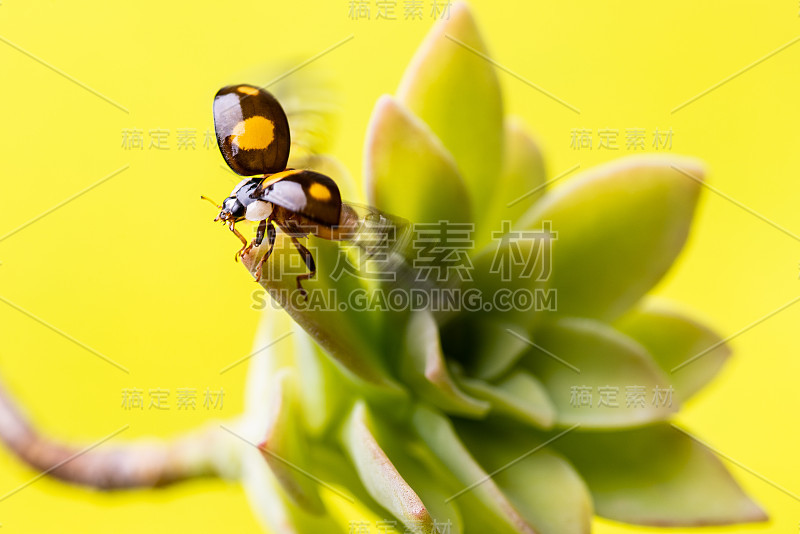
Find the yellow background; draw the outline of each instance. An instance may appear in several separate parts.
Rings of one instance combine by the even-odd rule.
[[[130,424],[117,439],[178,434],[210,419],[232,417],[241,411],[245,365],[220,376],[219,369],[249,353],[259,314],[250,309],[253,282],[232,258],[238,242],[211,221],[215,210],[198,200],[199,193],[221,199],[233,184],[215,147],[203,149],[203,132],[212,127],[211,100],[219,86],[242,81],[241,74],[278,60],[303,61],[352,34],[354,38],[314,64],[335,74],[343,111],[333,151],[355,175],[360,173],[362,139],[372,106],[379,94],[394,91],[405,66],[430,25],[430,0],[424,0],[424,20],[403,20],[403,0],[397,0],[398,21],[349,20],[348,0],[208,2],[1,0],[0,35],[130,110],[123,112],[3,42],[0,47],[1,236],[126,164],[129,169],[0,243],[0,295],[131,369],[128,376],[1,302],[0,370],[7,384],[42,428],[65,439],[87,444]],[[501,71],[508,112],[521,116],[542,141],[551,177],[579,163],[583,169],[624,154],[624,130],[630,128],[661,129],[674,129],[673,153],[695,155],[708,163],[712,185],[784,227],[800,233],[800,163],[799,42],[672,115],[670,110],[800,35],[797,1],[580,2],[472,2],[473,7],[494,60],[581,110],[576,114]],[[786,489],[800,493],[800,436],[796,414],[800,412],[799,304],[782,312],[732,341],[736,355],[711,387],[680,414],[678,421],[729,456]],[[725,199],[706,190],[688,248],[658,293],[687,303],[725,335],[732,334],[800,294],[800,243]],[[101,495],[44,478],[0,503],[2,530],[12,532],[259,532],[241,488],[224,482],[196,482],[160,491]],[[737,532],[797,532],[800,521],[800,502],[731,464],[736,477],[771,514],[771,524],[728,529]],[[120,405],[122,388],[169,388],[171,411],[125,411]],[[174,407],[176,389],[226,389],[223,410],[178,411]],[[570,131],[605,128],[620,129],[620,151],[570,149]],[[123,129],[135,129],[169,129],[170,150],[124,150],[121,145]],[[28,481],[35,473],[0,451],[0,495]],[[197,129],[198,150],[176,150],[178,128]],[[642,531],[598,521],[599,533]]]

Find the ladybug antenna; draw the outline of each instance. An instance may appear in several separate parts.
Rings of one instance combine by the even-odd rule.
[[[205,196],[201,195],[200,198],[208,201],[217,208],[220,209],[222,209],[222,207],[223,206],[219,205],[211,199]]]

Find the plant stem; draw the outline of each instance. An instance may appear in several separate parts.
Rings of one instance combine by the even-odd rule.
[[[38,471],[70,483],[104,490],[160,487],[191,479],[206,477],[230,477],[236,475],[236,463],[230,438],[217,424],[195,430],[167,441],[152,439],[106,447],[102,441],[86,448],[62,443],[40,433],[28,420],[0,382],[0,438],[19,459]]]

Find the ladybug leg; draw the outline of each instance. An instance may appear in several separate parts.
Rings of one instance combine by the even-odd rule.
[[[242,242],[243,246],[235,255],[235,261],[238,261],[239,256],[243,256],[253,246],[248,243],[247,239],[235,228],[235,224],[232,220],[229,224],[229,230],[235,234]]]
[[[307,293],[301,284],[301,281],[313,278],[316,272],[315,263],[311,252],[296,239],[293,235],[291,238],[293,243],[300,254],[303,258],[307,268],[310,272],[296,276],[296,280],[297,288],[303,296],[307,298]]]
[[[268,218],[260,222],[256,232],[256,236],[252,243],[254,247],[255,246],[260,246],[263,240],[268,222]]]
[[[260,280],[262,276],[263,266],[272,254],[276,238],[276,230],[271,218],[261,222],[259,226],[256,241],[259,246],[263,240],[264,235],[264,231],[266,231],[268,242],[268,248],[258,265],[256,272],[256,280]]]
[[[276,238],[276,230],[274,225],[270,221],[267,226],[267,232],[268,244],[269,248],[262,259],[261,264],[265,263],[271,255],[273,251]]]

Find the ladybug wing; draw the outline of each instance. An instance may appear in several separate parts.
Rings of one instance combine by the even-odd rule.
[[[335,82],[332,74],[312,67],[299,70],[295,68],[304,58],[298,58],[263,68],[257,79],[269,80],[269,90],[280,102],[288,118],[291,135],[291,150],[288,168],[316,169],[316,158],[328,152],[337,130],[340,96],[335,88]],[[292,72],[292,76],[285,76],[285,72]]]
[[[305,193],[301,185],[295,181],[282,178],[273,182],[274,175],[267,178],[264,183],[269,184],[256,190],[252,195],[255,198],[269,202],[295,212],[301,213],[307,202]],[[278,174],[284,175],[294,171],[286,171],[288,172]]]
[[[216,94],[213,107],[216,136],[220,150],[227,164],[233,171],[242,176],[277,173],[286,169],[291,143],[289,126],[286,115],[277,99],[268,92],[255,86],[242,84],[224,87]]]
[[[409,221],[403,218],[389,214],[371,206],[351,203],[347,203],[344,207],[354,213],[357,218],[357,230],[353,232],[350,241],[364,249],[368,257],[378,252],[397,252],[403,255],[407,254],[411,240],[413,227]]]

